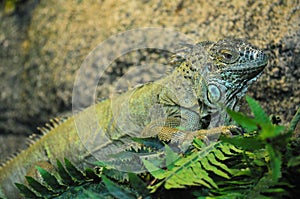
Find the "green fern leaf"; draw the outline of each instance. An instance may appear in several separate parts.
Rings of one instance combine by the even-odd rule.
[[[47,188],[47,187],[43,185],[39,182],[33,178],[29,176],[25,176],[26,180],[32,189],[33,189],[38,193],[43,196],[50,197],[54,195],[55,193]]]
[[[266,140],[272,138],[274,138],[278,136],[283,132],[285,128],[284,126],[279,126],[281,125],[276,126],[270,123],[263,123],[259,126],[261,126],[261,131],[259,135],[259,136],[262,140]]]
[[[229,174],[227,174],[218,168],[212,165],[209,161],[210,161],[208,155],[207,157],[202,159],[201,162],[201,164],[205,170],[210,171],[214,173],[215,173],[215,174],[228,179],[231,178],[227,175]]]
[[[181,158],[174,162],[174,167],[165,171],[161,169],[159,169],[151,163],[146,161],[144,162],[147,169],[151,169],[150,172],[155,178],[161,179],[163,180],[154,186],[151,186],[152,192],[156,190],[160,185],[165,184],[165,189],[176,188],[181,188],[192,185],[202,185],[210,188],[213,187],[217,187],[217,186],[209,175],[199,162],[203,163],[202,162],[210,152],[212,152],[214,148],[217,143],[212,143],[212,144],[198,152],[195,152],[183,158]],[[155,173],[155,172],[159,171],[159,174]],[[148,166],[151,165],[151,167]]]
[[[166,177],[165,172],[165,171],[160,168],[156,166],[151,162],[147,160],[143,159],[143,162],[146,168],[154,177],[158,179],[162,179]]]
[[[53,191],[57,193],[62,191],[66,189],[67,187],[63,185],[62,186],[54,176],[44,169],[38,166],[36,166],[36,168],[41,175],[44,181]]]
[[[289,128],[288,127],[289,132],[294,132],[298,123],[300,120],[300,109],[299,107],[291,122]]]
[[[102,174],[106,175],[104,176],[109,176],[110,178],[115,180],[121,183],[128,182],[129,180],[128,173],[114,169],[110,168],[112,169],[103,168]]]
[[[224,171],[225,171],[230,174],[233,174],[233,171],[230,169],[223,163],[219,161],[215,158],[215,154],[213,153],[209,153],[211,154],[208,154],[207,158],[211,164],[212,164],[219,167],[220,168]],[[228,177],[229,179],[229,176]]]
[[[94,169],[89,168],[85,169],[86,177],[91,180],[87,180],[87,181],[91,181],[100,182],[101,180],[100,176],[97,174],[96,173]]]
[[[237,154],[242,153],[243,151],[237,148],[233,145],[232,145],[225,143],[219,142],[217,148],[223,152],[225,154],[229,156],[233,156]]]
[[[18,183],[15,183],[16,186],[19,190],[22,195],[26,198],[42,198],[38,196],[31,190],[26,186],[22,184]]]
[[[281,155],[279,151],[274,149],[271,145],[268,144],[266,147],[269,153],[270,157],[270,163],[271,169],[273,180],[277,182],[278,180],[281,176],[281,166],[282,162],[281,159]]]
[[[127,174],[129,175],[129,181],[132,188],[138,192],[136,193],[139,193],[142,198],[145,198],[150,197],[150,194],[144,181],[142,181],[140,177],[139,178],[136,174],[132,173]]]
[[[167,145],[165,145],[166,157],[166,164],[169,170],[170,169],[171,169],[173,165],[173,164],[179,157],[179,155],[177,153],[173,152],[171,148]]]
[[[252,98],[248,96],[246,96],[246,100],[251,110],[254,115],[255,119],[261,123],[271,123],[270,119],[269,118],[258,102]]]
[[[251,132],[257,129],[258,128],[258,124],[256,120],[245,115],[241,113],[235,112],[231,110],[227,109],[227,111],[231,118],[244,128],[247,132]]]
[[[65,161],[65,165],[68,172],[71,176],[79,182],[84,182],[85,180],[85,175],[79,170],[66,158],[64,159]]]
[[[75,182],[70,175],[65,169],[60,161],[57,159],[58,172],[61,178],[63,183],[66,185],[71,185],[75,183]]]
[[[221,137],[220,139],[225,142],[228,143],[229,143],[244,150],[253,151],[264,148],[265,145],[264,144],[261,140],[256,137],[248,137],[236,136],[231,138],[225,137]]]
[[[128,190],[113,182],[103,175],[102,178],[103,181],[107,189],[109,190],[110,194],[117,198],[130,199],[134,199],[136,198],[135,194]]]
[[[221,161],[225,161],[226,160],[230,158],[228,157],[227,157],[223,154],[221,150],[214,150],[213,152],[216,158]]]
[[[300,156],[295,156],[297,157],[293,157],[289,159],[287,166],[289,167],[293,167],[300,166]]]
[[[197,181],[199,184],[211,189],[212,188],[218,188],[217,184],[214,181],[209,175],[209,173],[203,168],[199,162],[193,167],[193,170],[196,175],[194,176],[197,180]]]
[[[271,197],[267,197],[261,194],[265,192],[271,187],[275,185],[274,181],[269,173],[268,173],[259,179],[259,180],[249,191],[248,189],[248,193],[244,195],[248,198],[269,198]]]
[[[192,169],[191,168],[187,168],[185,171],[180,173],[180,176],[179,173],[172,175],[165,183],[165,187],[166,189],[175,188],[183,188],[187,186],[196,185],[197,185],[198,181],[194,179],[192,180],[188,177],[194,176],[196,175]]]
[[[216,185],[206,171],[208,171],[198,162],[200,158],[201,160],[201,164],[203,159],[205,159],[206,155],[208,154],[209,150],[205,150],[197,153],[192,154],[189,156],[181,159],[175,163],[176,167],[170,171],[166,171],[167,177],[164,179],[166,188],[180,188],[184,187],[188,185],[196,185],[196,184],[205,186],[209,187],[216,186]],[[201,171],[203,172],[198,172]]]

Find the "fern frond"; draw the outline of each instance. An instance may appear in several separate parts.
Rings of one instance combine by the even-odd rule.
[[[38,197],[47,198],[55,197],[74,187],[75,188],[88,183],[95,181],[99,181],[99,176],[95,172],[90,169],[85,170],[87,171],[82,171],[78,169],[67,159],[65,159],[65,168],[58,159],[57,162],[57,170],[56,168],[57,173],[51,173],[42,168],[38,166],[36,168],[43,180],[37,180],[30,176],[25,176],[26,182],[27,180],[27,185],[23,184],[17,183],[16,184],[21,194],[26,197],[32,198],[34,194],[34,198],[40,198]]]
[[[298,123],[300,119],[300,109],[299,107],[291,122],[288,130],[291,132],[294,132]]]
[[[148,170],[153,176],[161,181],[154,185],[150,186],[151,192],[155,192],[157,188],[164,184],[165,189],[178,188],[183,188],[183,187],[200,185],[209,188],[216,188],[218,187],[213,178],[213,175],[221,177],[227,179],[231,177],[236,171],[229,168],[219,160],[224,160],[230,158],[227,156],[234,156],[238,153],[243,152],[232,146],[219,142],[215,142],[204,148],[199,151],[194,152],[184,157],[177,160],[172,163],[172,167],[168,166],[166,171],[156,166],[149,161],[145,160],[143,161],[145,166]]]
[[[102,176],[102,179],[106,187],[111,194],[116,198],[133,199],[137,198],[136,197],[136,195],[131,191],[125,187],[120,186],[120,185],[113,182],[106,177],[104,176]]]
[[[246,100],[256,120],[261,122],[262,123],[269,123],[270,121],[269,117],[267,115],[263,109],[259,104],[257,101],[252,98],[248,96],[246,96]]]

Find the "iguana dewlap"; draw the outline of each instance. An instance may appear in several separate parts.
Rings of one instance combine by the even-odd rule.
[[[24,183],[24,177],[33,166],[39,162],[47,162],[51,165],[56,165],[56,159],[62,160],[66,157],[80,168],[97,159],[108,158],[105,154],[121,152],[134,143],[131,138],[136,137],[141,138],[158,136],[162,141],[176,141],[180,142],[190,141],[195,137],[202,137],[217,132],[221,133],[228,132],[232,126],[225,127],[229,119],[224,108],[238,110],[240,100],[245,94],[248,88],[260,75],[268,62],[266,55],[259,49],[242,40],[236,39],[228,39],[215,42],[203,42],[191,45],[180,51],[172,57],[172,64],[176,66],[173,72],[164,78],[152,83],[148,83],[111,99],[107,99],[84,110],[62,122],[57,123],[43,136],[0,168],[0,189],[7,198],[15,198],[19,195],[14,183],[19,182]]]

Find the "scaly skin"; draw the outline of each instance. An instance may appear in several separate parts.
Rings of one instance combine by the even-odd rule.
[[[141,138],[158,136],[159,140],[182,143],[187,141],[189,142],[195,137],[203,138],[207,135],[219,133],[228,133],[234,126],[225,126],[229,120],[224,108],[239,110],[238,102],[245,94],[249,85],[259,77],[267,63],[267,58],[260,50],[241,40],[231,39],[220,41],[216,43],[204,42],[192,45],[174,55],[172,62],[176,67],[173,73],[158,81],[141,86],[111,99],[106,100],[90,107],[54,127],[42,137],[0,168],[0,189],[7,198],[15,198],[19,195],[14,183],[17,182],[24,183],[24,176],[30,173],[31,168],[38,164],[45,162],[47,166],[56,165],[56,158],[62,161],[65,157],[81,168],[96,160],[94,156],[102,160],[110,160],[108,154],[121,152],[133,145],[131,138],[136,137]]]

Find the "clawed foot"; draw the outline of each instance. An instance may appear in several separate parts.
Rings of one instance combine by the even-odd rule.
[[[196,131],[190,132],[185,132],[174,128],[166,127],[162,128],[159,134],[158,135],[160,140],[165,141],[170,141],[174,143],[179,143],[183,144],[184,143],[188,143],[190,144],[194,138],[196,138],[202,140],[205,144],[209,144],[211,142],[209,141],[218,140],[220,135],[228,136],[230,137],[234,134],[243,134],[243,130],[241,128],[234,125],[229,125],[227,126],[222,126],[209,129],[204,129]]]
[[[223,126],[217,127],[210,129],[203,130],[199,130],[195,132],[195,138],[203,140],[208,145],[211,140],[216,140],[218,139],[220,135],[228,136],[230,137],[234,134],[243,134],[243,130],[239,127],[234,125],[229,125],[227,126]]]
[[[187,132],[176,129],[168,129],[164,128],[164,131],[161,131],[159,135],[159,139],[163,141],[171,141],[171,145],[173,143],[177,145],[182,150],[180,151],[184,151],[189,148],[194,138],[196,138],[201,140],[207,145],[209,145],[211,141],[216,141],[219,139],[220,135],[229,136],[231,137],[234,134],[242,134],[243,132],[241,128],[234,125],[230,125],[228,126],[222,126],[209,129],[204,129],[196,131],[191,132]]]
[[[223,135],[228,136],[232,136],[234,134],[242,134],[244,133],[243,129],[237,126],[233,125],[229,125],[227,126],[221,126],[221,131],[219,132]]]

